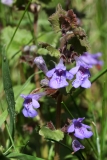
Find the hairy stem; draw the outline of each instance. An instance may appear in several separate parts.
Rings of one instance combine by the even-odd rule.
[[[63,95],[59,94],[57,99],[57,103],[56,114],[56,129],[59,129],[61,124],[61,108],[62,96]],[[59,155],[59,151],[60,147],[59,149],[60,144],[59,143],[55,143],[55,155],[54,160],[59,160],[60,159]]]

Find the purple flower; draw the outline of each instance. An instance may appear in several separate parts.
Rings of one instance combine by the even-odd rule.
[[[76,62],[76,67],[80,67],[81,66],[88,69],[93,67],[92,66],[91,64],[90,66],[90,63],[85,62],[82,57],[82,56],[79,57],[75,56],[74,58]]]
[[[63,63],[63,59],[60,59],[60,63],[59,61],[58,65],[54,66],[56,67],[46,73],[46,75],[49,79],[50,77],[49,85],[50,87],[56,89],[61,88],[67,86],[68,86],[68,82],[65,80],[67,79],[71,80],[73,77],[72,73],[69,73],[66,69],[66,68]]]
[[[35,65],[36,64],[39,69],[40,69],[46,74],[48,70],[45,62],[42,56],[38,56],[40,57],[36,57],[34,60]]]
[[[76,67],[72,68],[69,72],[73,75],[77,74],[76,75],[76,79],[72,82],[72,84],[74,88],[78,88],[80,86],[84,88],[90,88],[91,86],[91,82],[87,79],[90,77],[90,73],[88,68],[91,67],[80,59],[82,58],[80,57],[76,57]]]
[[[32,117],[32,118],[36,116],[37,116],[38,113],[37,112],[34,108],[39,108],[40,107],[40,103],[39,105],[38,101],[41,97],[45,95],[45,92],[41,92],[43,93],[32,94],[26,95],[22,94],[20,95],[23,99],[24,97],[24,104],[23,102],[24,110],[23,108],[22,112],[25,117]]]
[[[68,127],[67,132],[70,133],[74,133],[74,136],[80,139],[89,138],[93,135],[92,131],[88,131],[87,129],[91,129],[91,127],[82,123],[81,122],[86,118],[77,118],[79,119],[74,119],[72,120],[72,124],[69,126]]]
[[[86,148],[76,139],[75,138],[72,142],[72,147],[74,152],[76,152],[81,149],[82,149]]]
[[[103,55],[101,53],[91,54],[87,52],[85,52],[81,57],[82,62],[83,61],[90,66],[91,69],[93,66],[94,65],[98,65],[102,66],[103,65],[103,61],[99,60],[99,56],[100,57]]]
[[[80,86],[84,88],[90,88],[91,86],[91,82],[87,79],[91,76],[90,75],[89,69],[86,69],[81,66],[80,65],[78,72],[76,74],[76,78],[72,83],[73,87],[78,88]],[[72,73],[72,72],[71,71],[71,73]]]
[[[1,0],[1,4],[2,3],[6,5],[11,6],[13,2],[13,0]]]

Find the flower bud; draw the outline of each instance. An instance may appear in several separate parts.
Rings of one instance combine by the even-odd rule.
[[[34,62],[40,70],[41,70],[46,74],[48,70],[45,62],[42,56],[38,56],[40,57],[36,57],[34,60]]]
[[[30,52],[34,52],[37,51],[37,46],[35,45],[31,45],[30,48]]]
[[[86,148],[76,139],[75,138],[72,142],[72,147],[74,152],[76,152],[81,149],[82,149]]]
[[[42,86],[49,86],[49,80],[47,79],[42,79],[40,83]]]

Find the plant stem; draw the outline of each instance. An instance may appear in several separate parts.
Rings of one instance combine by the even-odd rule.
[[[68,108],[62,100],[61,104],[62,103],[66,110],[73,119],[74,117],[71,112],[70,112]]]
[[[57,103],[56,114],[56,129],[59,129],[61,124],[61,106],[62,98],[62,94],[59,94],[57,99]],[[55,155],[54,160],[59,160],[60,159],[59,154],[59,145],[60,147],[59,143],[55,143]]]

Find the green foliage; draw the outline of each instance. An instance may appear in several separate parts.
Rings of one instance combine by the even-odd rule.
[[[40,130],[39,133],[39,134],[45,138],[50,139],[57,141],[63,140],[64,136],[64,133],[60,130],[56,129],[58,130],[51,130],[48,128],[43,126]]]
[[[12,42],[9,48],[7,53],[7,57],[10,59],[14,54],[15,53],[22,48],[22,46],[26,45],[32,38],[31,33],[25,29],[21,29],[19,28],[16,33]],[[2,31],[1,33],[2,39],[2,41],[3,45],[7,46],[9,42],[13,35],[16,28],[17,27],[13,27],[7,26],[9,27],[5,27]]]
[[[60,4],[59,3],[56,9],[56,12],[52,15],[49,17],[49,20],[52,25],[53,28],[55,32],[59,32],[60,30],[59,16],[62,15],[66,15],[66,11],[63,10]]]
[[[14,93],[13,91],[11,79],[9,69],[8,61],[6,55],[5,50],[3,47],[2,54],[2,70],[3,76],[2,74],[3,78],[3,82],[5,93],[8,106],[8,110],[10,118],[10,122],[9,127],[10,125],[10,132],[12,136],[14,134],[15,120],[15,106]]]
[[[11,158],[22,160],[44,160],[44,159],[32,156],[25,154],[14,152],[12,153],[11,153],[6,157]]]
[[[6,119],[8,115],[8,113],[7,108],[0,116],[0,128]]]
[[[60,56],[60,52],[56,49],[50,45],[46,43],[40,43],[40,44],[43,48],[47,49],[49,54],[54,57],[59,58]]]

